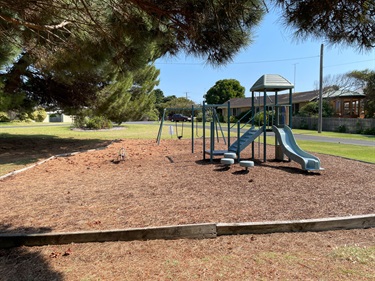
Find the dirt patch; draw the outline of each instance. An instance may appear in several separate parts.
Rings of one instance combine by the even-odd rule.
[[[195,153],[191,153],[190,141],[184,140],[162,141],[159,146],[152,140],[124,140],[110,144],[107,149],[77,154],[73,156],[54,159],[22,173],[0,181],[0,233],[20,232],[27,233],[110,229],[212,222],[241,222],[302,219],[367,214],[375,212],[374,165],[325,155],[315,154],[320,158],[325,171],[314,173],[303,172],[296,162],[274,162],[274,146],[267,147],[267,163],[256,161],[255,166],[247,172],[236,164],[227,169],[217,161],[213,164],[202,160],[201,143],[197,140]],[[198,240],[126,242],[98,244],[51,246],[0,251],[0,272],[12,276],[12,272],[38,277],[45,268],[49,279],[62,280],[135,280],[249,280],[253,277],[271,279],[327,279],[331,280],[356,279],[369,280],[375,276],[373,259],[369,264],[335,256],[335,248],[347,245],[371,246],[375,244],[375,229],[361,230],[314,233],[222,237],[212,240]],[[118,157],[123,147],[125,151],[125,161],[120,161]],[[256,159],[262,159],[261,150],[255,147]],[[250,148],[241,156],[250,157]]]

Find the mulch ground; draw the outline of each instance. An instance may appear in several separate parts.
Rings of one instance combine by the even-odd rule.
[[[203,160],[200,141],[196,142],[195,153],[191,153],[190,140],[163,140],[159,146],[152,140],[124,140],[111,143],[106,149],[57,158],[23,172],[0,181],[0,233],[31,233],[111,229],[214,222],[244,222],[303,219],[368,214],[375,213],[374,165],[326,155],[317,154],[325,170],[320,172],[304,172],[296,162],[274,162],[274,146],[267,147],[267,162],[256,161],[255,167],[246,172],[236,164],[227,169],[216,160],[213,164]],[[63,246],[51,246],[0,251],[0,273],[12,276],[12,270],[33,277],[47,267],[53,271],[49,277],[43,280],[135,280],[250,280],[252,276],[269,279],[295,279],[314,276],[318,279],[323,279],[322,270],[331,270],[336,260],[327,256],[335,246],[348,244],[375,245],[375,233],[373,229],[362,230],[327,232],[320,234],[282,234],[251,236],[222,237],[214,240],[125,242]],[[366,271],[368,276],[375,277],[375,271],[365,266],[337,263],[345,269]],[[279,264],[278,258],[288,261],[287,252],[301,260],[300,265]],[[359,276],[332,272],[329,279],[341,279],[346,276]],[[118,154],[123,147],[126,153],[126,161],[118,161]],[[256,146],[256,159],[263,159],[261,152]],[[39,261],[40,269],[32,266],[33,262]],[[250,157],[249,148],[241,156]],[[268,257],[259,256],[265,251],[270,253]],[[20,270],[25,263],[32,267]],[[9,261],[15,266],[9,268]]]
[[[190,141],[186,140],[162,141],[159,146],[152,140],[126,140],[113,143],[106,149],[83,153],[67,157],[57,158],[24,172],[0,181],[0,202],[2,210],[0,218],[5,224],[0,231],[13,232],[74,231],[102,229],[111,229],[212,222],[244,222],[303,219],[368,214],[375,212],[374,165],[326,155],[318,155],[325,170],[320,172],[305,172],[300,169],[300,165],[294,162],[275,162],[273,147],[267,149],[268,161],[264,163],[257,161],[255,167],[246,172],[236,164],[228,169],[222,166],[218,161],[213,164],[203,160],[201,145],[196,144],[196,153],[191,153]],[[123,147],[126,153],[126,161],[117,161],[118,154]],[[259,158],[256,147],[256,158],[264,159],[261,154]],[[251,157],[244,152],[242,157]]]

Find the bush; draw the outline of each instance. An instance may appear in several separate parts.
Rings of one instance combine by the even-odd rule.
[[[43,122],[47,116],[47,115],[46,111],[42,108],[38,108],[36,111],[32,112],[31,116],[34,121],[39,122]]]
[[[88,117],[87,117],[83,115],[76,115],[74,118],[73,125],[74,123],[74,127],[79,128],[85,128],[86,126],[87,120],[88,122]]]
[[[255,124],[257,125],[259,124],[260,126],[264,125],[264,113],[263,111],[256,113],[254,120]],[[270,122],[270,120],[272,120],[274,116],[274,112],[272,111],[266,111],[266,124],[269,124]]]
[[[366,128],[368,129],[364,129],[362,132],[362,134],[369,135],[375,135],[375,128]]]
[[[304,120],[301,120],[299,128],[302,129],[306,129],[307,131],[308,127],[308,123]]]
[[[17,115],[17,116],[20,121],[27,121],[25,120],[30,119],[28,113],[24,112],[20,113]]]
[[[159,119],[158,112],[155,110],[149,110],[151,111],[147,112],[143,118],[143,120],[150,121],[158,121]]]
[[[89,129],[107,129],[112,128],[113,125],[112,124],[108,118],[101,116],[95,116],[95,117],[88,119],[86,123],[86,128]]]
[[[10,122],[10,118],[9,118],[7,113],[5,112],[0,112],[0,122]]]
[[[355,130],[357,134],[361,134],[363,130],[362,124],[358,121],[356,123],[356,130]]]
[[[230,116],[230,123],[236,123],[238,121],[236,117],[234,116]]]
[[[251,116],[251,112],[250,114],[249,111],[245,111],[243,112],[242,112],[238,115],[235,117],[239,120],[241,120],[241,123],[246,123],[250,120]],[[242,117],[245,116],[244,118]],[[240,119],[243,118],[242,120]]]
[[[202,122],[203,120],[203,113],[201,112],[200,111],[197,115],[195,120],[199,122]]]
[[[346,133],[347,131],[347,129],[346,125],[340,125],[338,128],[338,132],[342,133]]]

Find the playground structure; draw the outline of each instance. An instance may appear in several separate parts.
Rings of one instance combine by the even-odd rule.
[[[203,132],[203,159],[206,160],[206,155],[210,155],[210,163],[215,156],[224,156],[221,162],[225,165],[231,165],[235,159],[241,164],[241,152],[251,144],[251,150],[252,160],[254,160],[255,150],[254,141],[263,135],[263,162],[267,162],[267,124],[271,126],[272,130],[275,134],[275,156],[276,160],[283,161],[285,156],[294,161],[300,164],[302,169],[307,171],[324,170],[320,165],[320,159],[302,150],[296,143],[292,130],[292,90],[295,86],[282,76],[275,74],[267,74],[260,77],[251,88],[251,108],[234,126],[230,127],[230,102],[228,101],[226,105],[227,109],[227,136],[225,137],[216,112],[216,107],[225,107],[225,105],[207,104],[203,101],[203,106],[198,108],[191,107],[192,115],[192,153],[194,153],[194,126],[193,122],[194,110],[203,110],[202,126]],[[213,118],[210,124],[209,149],[206,149],[206,111],[211,109]],[[228,148],[224,150],[215,150],[215,138],[218,139],[219,129]],[[280,104],[278,101],[278,92],[289,90],[289,100],[288,104]],[[262,125],[255,126],[255,117],[263,112]],[[231,131],[236,124],[237,138],[231,145]],[[157,141],[159,145],[162,131],[165,110],[160,126]],[[240,122],[249,115],[249,121],[244,124]],[[235,157],[225,157],[226,153],[235,153]],[[255,92],[259,93],[257,100],[258,106],[255,105]],[[244,133],[243,128],[247,125],[252,125]],[[274,92],[273,100],[267,93],[269,92]],[[251,164],[244,162],[245,168],[251,167]],[[270,117],[268,111],[272,112]],[[263,92],[263,97],[259,94]],[[263,98],[262,106],[260,103]]]

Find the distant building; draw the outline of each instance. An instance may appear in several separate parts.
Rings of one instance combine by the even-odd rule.
[[[73,121],[73,116],[67,115],[61,113],[51,112],[47,112],[47,117],[45,118],[43,122],[46,123],[55,122],[72,123]]]
[[[364,117],[364,103],[365,95],[363,92],[347,91],[342,91],[338,90],[324,93],[322,98],[330,102],[334,109],[335,117],[352,118]],[[312,101],[317,101],[319,98],[319,90],[311,91],[292,93],[292,109],[293,115],[296,115],[302,107]],[[230,100],[230,116],[237,116],[243,112],[248,112],[251,108],[251,97],[246,98],[235,98]],[[278,94],[278,104],[280,105],[284,104],[289,105],[289,93],[285,94]],[[261,96],[255,95],[255,106],[263,106],[263,95],[261,92]],[[267,94],[267,105],[272,106],[275,104],[274,95]],[[219,107],[222,111],[223,116],[227,116],[227,102],[223,106]]]

